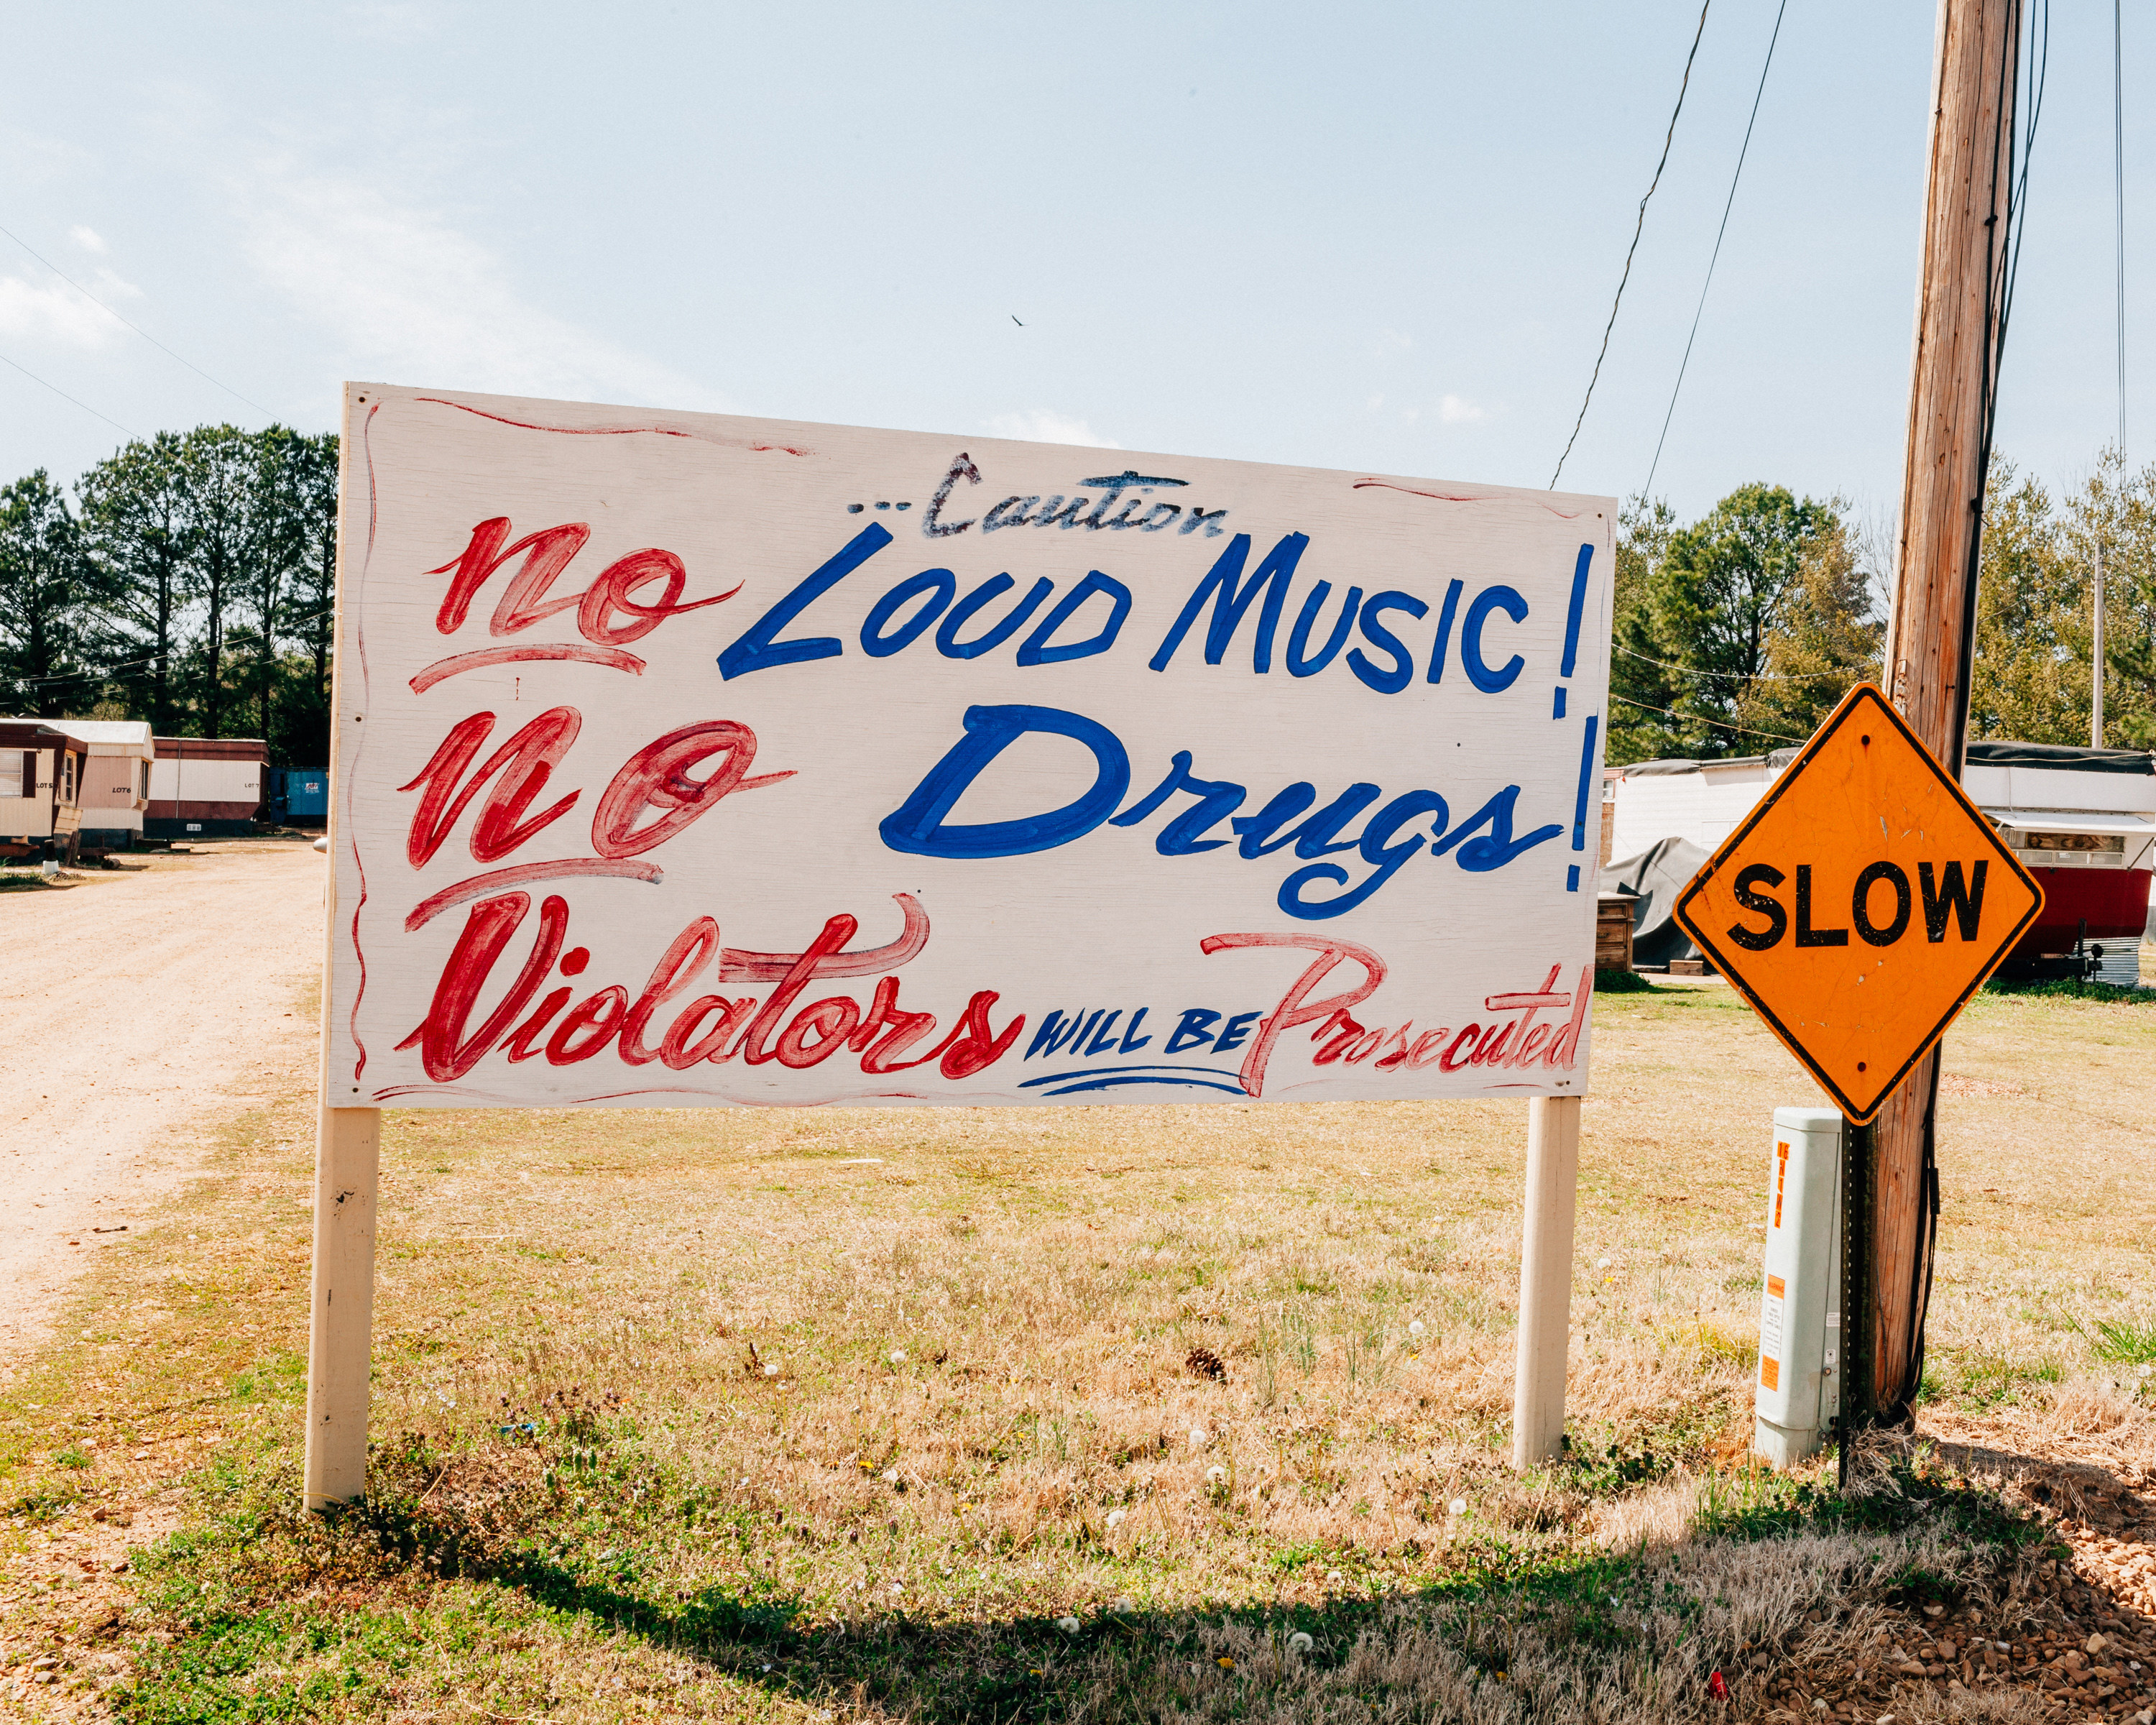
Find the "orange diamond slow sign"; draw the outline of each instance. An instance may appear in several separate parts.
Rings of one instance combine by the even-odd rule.
[[[1855,1123],[1866,1122],[2035,920],[2043,894],[1963,791],[1872,685],[1860,685],[1843,701],[1678,899],[1675,916],[1721,973],[1740,991]]]

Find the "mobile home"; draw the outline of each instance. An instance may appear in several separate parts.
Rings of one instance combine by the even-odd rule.
[[[111,848],[131,848],[143,834],[155,752],[151,725],[145,721],[85,721],[66,719],[51,721],[56,727],[85,747],[86,757],[80,797],[82,842]]]
[[[72,859],[78,846],[80,815],[79,800],[87,755],[86,747],[61,731],[35,720],[0,719],[0,840],[13,856],[64,855]]]
[[[2010,952],[2001,974],[2029,977],[2087,973],[2105,981],[2131,986],[2138,978],[2139,946],[2148,922],[2152,872],[2156,872],[2156,760],[2148,752],[1985,740],[1967,745],[1963,787],[2043,888],[2046,901],[2038,922]],[[1679,839],[1710,854],[1733,831],[1795,756],[1795,749],[1763,756],[1720,760],[1660,760],[1614,769],[1612,872],[1617,873],[1666,840]]]
[[[157,737],[145,831],[151,836],[168,839],[244,835],[251,832],[264,803],[267,748],[261,740]]]

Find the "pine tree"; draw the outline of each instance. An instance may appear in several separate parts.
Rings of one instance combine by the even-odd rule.
[[[9,711],[44,717],[60,716],[84,703],[87,682],[84,661],[84,561],[80,529],[62,492],[40,469],[0,490],[0,699]]]

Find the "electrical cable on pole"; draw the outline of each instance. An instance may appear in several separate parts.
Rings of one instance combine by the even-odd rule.
[[[2122,0],[2114,0],[2114,141],[2116,363],[2118,424],[2118,440],[2123,470],[2127,445],[2126,367],[2126,283],[2123,175]]]
[[[1738,188],[1786,9],[1787,0],[1781,0],[1753,102],[1684,352],[1645,483],[1640,487],[1642,498],[1649,495],[1688,365]]]
[[[1644,226],[1647,204],[1654,194],[1670,156],[1676,126],[1688,90],[1689,80],[1712,0],[1705,0],[1685,68],[1660,160],[1650,184],[1640,203],[1635,234],[1628,251],[1601,344],[1578,415],[1548,488],[1553,490],[1578,435],[1602,367]]]
[[[0,226],[0,235],[3,235],[31,257],[134,333],[208,382],[274,420],[274,413],[215,377],[159,341],[55,266],[12,231]]]
[[[2115,272],[2115,365],[2118,415],[2118,449],[2122,485],[2126,474],[2124,205],[2123,202],[2122,0],[2115,0],[2113,38]],[[2104,747],[2104,690],[2106,664],[2104,638],[2104,583],[2102,561],[2102,523],[2100,516],[2092,523],[2093,553],[2092,606],[2092,684],[2091,740],[2092,747]]]
[[[2010,321],[2048,54],[2048,0],[1941,0],[1934,70],[1924,234],[1893,607],[1884,649],[1884,672],[1891,702],[1947,772],[1959,776],[1967,734],[1985,493],[1995,421],[1999,364]],[[1851,1278],[1842,1304],[1845,1369],[1840,1437],[1845,1478],[1854,1433],[1880,1421],[1905,1422],[1921,1382],[1939,1209],[1936,1147],[1939,1063],[1936,1047],[1919,1060],[1850,1145],[1851,1176],[1843,1222]],[[2021,72],[2025,25],[2033,66]]]
[[[3,355],[0,355],[0,363],[4,363],[38,384],[133,439],[139,435],[109,416],[91,407]]]

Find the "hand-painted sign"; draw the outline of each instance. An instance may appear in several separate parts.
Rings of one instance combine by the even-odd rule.
[[[355,385],[347,389],[341,574],[330,1103],[346,1106],[1270,1100],[1578,1093],[1585,1085],[1614,506],[1610,500],[1228,462]]]
[[[1862,684],[1844,700],[1754,809],[1680,896],[1673,913],[1717,968],[1743,994],[1852,1122],[1866,1122],[2038,915],[2042,891],[1973,803],[1874,686]]]

